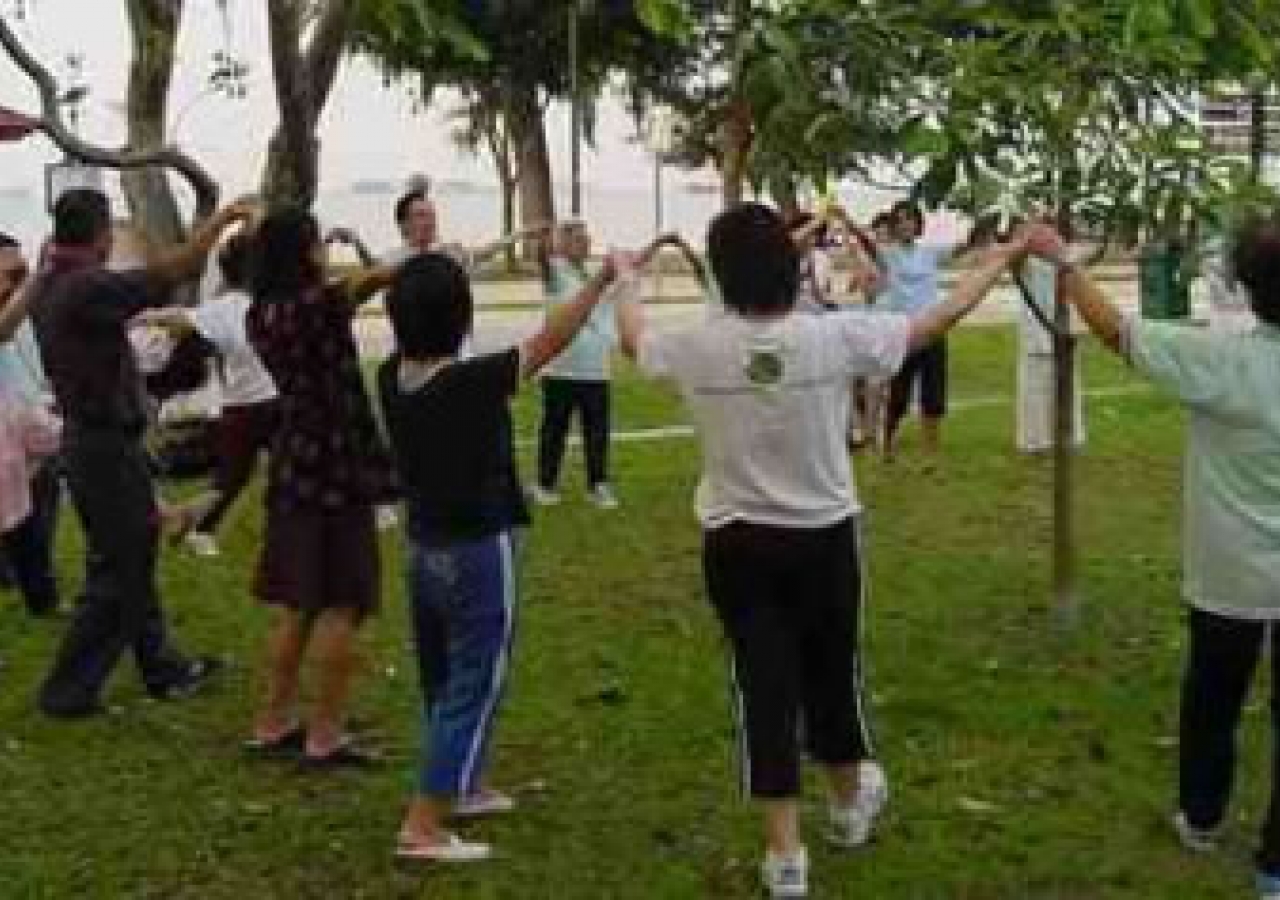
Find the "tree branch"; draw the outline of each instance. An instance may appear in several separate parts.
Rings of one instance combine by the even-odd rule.
[[[212,214],[217,207],[219,190],[212,178],[199,163],[175,147],[124,148],[113,150],[88,143],[70,131],[63,119],[59,93],[56,81],[50,72],[23,45],[12,31],[6,18],[0,14],[0,46],[37,88],[42,115],[37,119],[41,131],[69,157],[82,163],[114,169],[136,169],[159,165],[177,171],[192,187],[196,200],[196,219],[201,220]]]
[[[320,16],[307,48],[304,63],[304,73],[310,82],[313,126],[325,104],[335,80],[338,67],[342,58],[347,34],[351,24],[354,4],[352,0],[329,0]]]

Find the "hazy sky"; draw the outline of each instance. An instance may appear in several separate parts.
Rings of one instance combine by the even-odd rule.
[[[232,50],[250,65],[248,99],[236,101],[205,93],[215,54],[224,45],[224,27],[217,0],[188,0],[170,103],[173,140],[200,159],[231,194],[256,187],[276,114],[270,76],[264,0],[230,0]],[[402,179],[413,172],[426,172],[438,178],[488,180],[494,177],[487,159],[469,157],[451,146],[445,116],[453,101],[442,93],[427,114],[415,114],[407,90],[386,86],[374,68],[362,59],[346,61],[325,114],[322,136],[322,187],[340,187],[362,178]],[[131,49],[123,0],[23,0],[30,13],[18,33],[59,76],[66,72],[62,61],[71,51],[84,54],[86,78],[92,90],[86,109],[85,133],[92,139],[116,145],[123,141],[124,123],[121,113]],[[598,150],[584,157],[584,179],[601,185],[628,185],[648,177],[650,164],[642,147],[629,142],[635,126],[615,103],[602,111]],[[0,145],[0,186],[42,184],[43,164],[60,156],[45,140],[33,140],[21,145]],[[19,109],[34,109],[34,91],[6,57],[0,60],[0,103]],[[563,109],[555,109],[547,120],[556,181],[567,181],[568,118]],[[10,14],[16,0],[0,0],[0,11]]]

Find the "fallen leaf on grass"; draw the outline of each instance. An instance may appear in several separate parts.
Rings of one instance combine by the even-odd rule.
[[[962,810],[966,812],[978,815],[990,815],[998,812],[999,808],[996,804],[986,801],[966,796],[958,799],[957,806]]]

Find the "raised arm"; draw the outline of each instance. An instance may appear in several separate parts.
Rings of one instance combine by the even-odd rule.
[[[617,280],[619,263],[613,256],[608,256],[602,269],[572,300],[555,307],[548,312],[539,331],[527,339],[522,346],[522,376],[529,379],[564,350],[583,326],[608,289]]]
[[[234,225],[251,221],[257,214],[257,208],[251,204],[243,202],[230,205],[211,216],[196,228],[186,243],[158,253],[146,267],[148,274],[159,282],[174,287],[199,278],[203,272],[209,255],[226,231]]]
[[[552,227],[550,223],[538,223],[510,234],[488,244],[483,245],[469,252],[472,266],[481,265],[508,247],[533,238],[544,236]]]
[[[361,306],[374,296],[390,287],[397,271],[397,266],[375,265],[346,275],[342,280],[344,294],[354,307]]]
[[[1071,261],[1066,243],[1050,225],[1037,225],[1029,229],[1026,235],[1027,250],[1057,267],[1060,287],[1092,333],[1109,349],[1118,354],[1124,354],[1124,317],[1118,308],[1085,271]]]
[[[913,352],[928,346],[942,336],[979,305],[1013,262],[1022,257],[1027,251],[1025,240],[1020,236],[1007,243],[997,245],[984,255],[979,265],[962,276],[945,300],[923,313],[913,318],[908,348]]]
[[[5,343],[11,340],[28,315],[31,300],[30,279],[14,291],[9,300],[0,310],[0,344]]]
[[[377,259],[370,251],[357,232],[350,228],[338,227],[330,230],[325,239],[325,244],[342,244],[352,249],[363,267],[370,268],[377,266]]]

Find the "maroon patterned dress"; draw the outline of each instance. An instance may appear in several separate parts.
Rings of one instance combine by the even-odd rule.
[[[258,593],[267,603],[305,610],[354,606],[366,611],[377,605],[378,565],[373,506],[391,497],[395,489],[394,471],[365,388],[352,327],[354,306],[339,284],[288,297],[256,299],[245,320],[250,341],[274,379],[279,393],[279,423],[272,443],[267,488],[267,531],[258,578]]]

